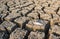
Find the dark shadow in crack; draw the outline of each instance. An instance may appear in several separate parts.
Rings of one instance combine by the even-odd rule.
[[[48,39],[49,38],[49,34],[50,22],[48,22],[45,26],[45,38],[43,39]]]

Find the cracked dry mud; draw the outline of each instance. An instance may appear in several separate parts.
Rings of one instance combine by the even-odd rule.
[[[60,39],[60,0],[0,0],[0,39]]]

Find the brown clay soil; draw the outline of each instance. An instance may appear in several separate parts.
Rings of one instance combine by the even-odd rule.
[[[60,39],[60,0],[0,0],[0,39]]]

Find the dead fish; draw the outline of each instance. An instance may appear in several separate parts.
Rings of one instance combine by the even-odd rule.
[[[33,24],[38,25],[44,25],[41,23],[37,22],[33,22]]]

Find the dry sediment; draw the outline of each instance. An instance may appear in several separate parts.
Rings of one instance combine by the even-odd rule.
[[[60,39],[60,0],[0,0],[0,35],[1,33],[0,38],[1,39]]]

